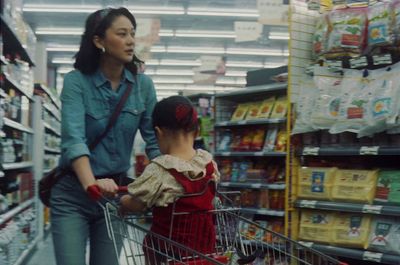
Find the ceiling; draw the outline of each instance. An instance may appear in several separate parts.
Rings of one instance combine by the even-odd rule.
[[[202,64],[202,56],[226,56],[226,75],[217,77],[207,85],[214,87],[245,87],[245,73],[249,70],[282,65],[287,63],[287,37],[274,39],[270,33],[287,33],[287,25],[272,25],[259,24],[262,32],[255,40],[240,42],[236,42],[235,21],[257,22],[260,16],[257,6],[257,0],[140,0],[102,0],[23,0],[23,17],[36,33],[38,41],[45,42],[48,48],[48,63],[51,68],[58,69],[61,75],[71,67],[72,58],[80,41],[80,35],[88,14],[96,9],[108,6],[127,6],[138,20],[137,43],[139,53],[146,62],[148,74],[152,76],[157,86],[161,88],[164,84],[190,87],[193,83],[193,79],[199,79],[197,68]],[[150,31],[150,25],[156,28],[158,20],[160,24],[159,36],[148,38]],[[181,64],[186,62],[186,65],[170,65],[172,60],[176,61],[172,64]]]

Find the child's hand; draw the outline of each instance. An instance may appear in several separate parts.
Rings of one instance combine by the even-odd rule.
[[[129,212],[129,206],[131,202],[130,202],[132,199],[130,195],[123,195],[120,199],[120,205],[119,210],[118,210],[121,216],[125,216]]]

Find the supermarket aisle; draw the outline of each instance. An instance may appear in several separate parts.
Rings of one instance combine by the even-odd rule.
[[[49,234],[43,242],[39,243],[37,247],[35,252],[32,255],[27,261],[25,265],[41,265],[46,264],[51,265],[56,264],[55,262],[53,246],[51,234]]]

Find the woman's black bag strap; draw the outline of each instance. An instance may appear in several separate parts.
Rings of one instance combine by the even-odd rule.
[[[109,120],[106,128],[101,135],[98,136],[89,146],[89,150],[94,150],[95,148],[100,142],[107,134],[109,131],[114,125],[117,120],[118,117],[122,110],[122,109],[130,94],[132,89],[132,85],[129,83],[123,95],[117,105]],[[136,77],[136,81],[137,83],[137,79]]]

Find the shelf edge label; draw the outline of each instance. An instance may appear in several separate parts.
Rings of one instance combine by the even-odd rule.
[[[365,213],[377,214],[381,214],[381,213],[383,206],[381,205],[364,205],[362,209],[362,212]]]
[[[315,200],[300,200],[300,207],[303,208],[310,208],[314,209],[316,207],[317,201]]]
[[[381,262],[383,254],[382,253],[378,253],[366,251],[363,254],[363,260],[369,261],[380,262]]]
[[[319,153],[319,149],[321,148],[317,147],[304,147],[302,154],[305,155],[313,155],[317,156]]]
[[[360,149],[360,155],[378,155],[379,147],[380,146],[362,146]]]

